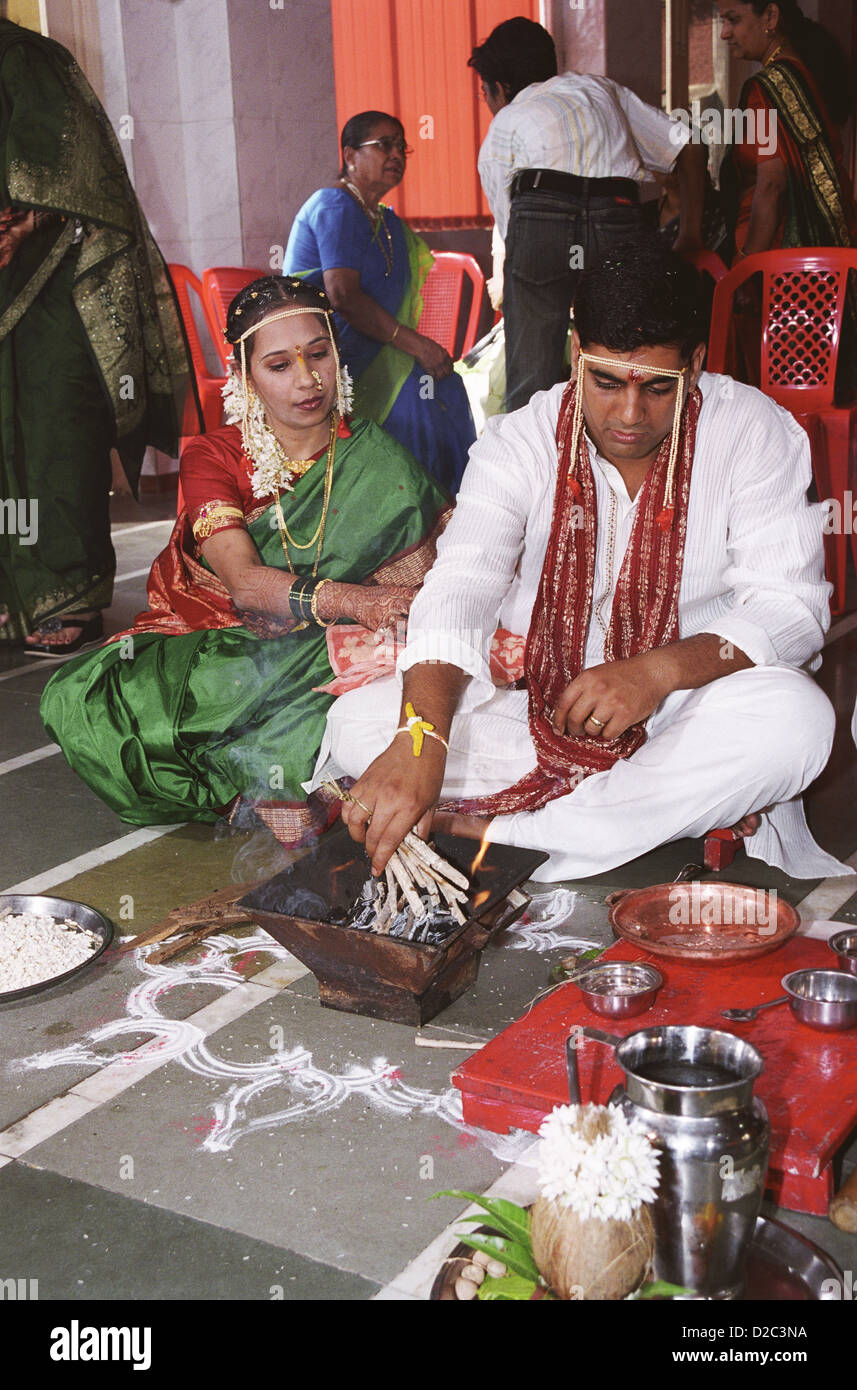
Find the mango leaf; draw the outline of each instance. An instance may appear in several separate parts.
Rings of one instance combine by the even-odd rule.
[[[530,1242],[529,1225],[529,1216],[525,1209],[516,1204],[501,1198],[486,1198],[465,1190],[446,1190],[433,1195],[432,1199],[436,1197],[448,1196],[467,1200],[477,1205],[492,1218],[492,1226],[500,1233],[529,1247]],[[473,1217],[465,1217],[461,1220],[473,1220]],[[479,1218],[481,1224],[487,1224],[483,1218]]]
[[[539,1273],[530,1249],[516,1242],[504,1239],[500,1245],[490,1243],[485,1237],[464,1234],[460,1237],[461,1243],[471,1248],[485,1252],[505,1264],[517,1274],[538,1282]]]
[[[638,1300],[646,1300],[658,1298],[671,1298],[683,1295],[694,1295],[696,1291],[663,1281],[655,1281],[646,1284],[629,1296],[629,1301]]]
[[[529,1300],[538,1287],[535,1281],[514,1275],[508,1275],[497,1278],[487,1276],[479,1288],[478,1299],[488,1301],[504,1301]]]

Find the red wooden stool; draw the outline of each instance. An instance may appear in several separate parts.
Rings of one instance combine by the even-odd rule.
[[[703,857],[705,868],[714,871],[720,871],[726,868],[731,864],[739,850],[743,845],[743,837],[730,828],[713,830],[705,836]]]

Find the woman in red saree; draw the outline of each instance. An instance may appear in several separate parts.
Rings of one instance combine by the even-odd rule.
[[[191,820],[213,821],[244,801],[283,843],[294,844],[326,823],[326,807],[307,803],[301,784],[310,776],[332,697],[324,688],[332,679],[325,629],[342,618],[376,631],[402,620],[433,559],[435,532],[450,511],[440,490],[406,450],[371,421],[345,419],[347,397],[329,324],[333,312],[322,290],[278,276],[256,280],[238,295],[229,311],[227,335],[236,348],[239,370],[233,373],[226,406],[236,422],[191,442],[182,456],[181,479],[185,503],[168,546],[153,565],[148,585],[149,610],[104,646],[61,667],[44,689],[42,719],[75,771],[127,822],[145,825]]]
[[[850,115],[850,78],[845,60],[831,36],[804,17],[794,0],[765,5],[757,0],[720,0],[722,36],[737,57],[762,63],[762,68],[744,84],[739,104],[745,116],[746,139],[732,147],[721,171],[721,186],[726,197],[736,258],[781,247],[808,246],[851,246],[857,239],[857,209],[844,165],[838,126]]]

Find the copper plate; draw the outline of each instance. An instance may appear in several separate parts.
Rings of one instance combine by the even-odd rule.
[[[608,896],[609,919],[617,935],[655,955],[717,964],[759,957],[779,948],[796,933],[801,923],[797,910],[775,893],[734,883],[692,881],[656,885],[642,889],[621,891]]]

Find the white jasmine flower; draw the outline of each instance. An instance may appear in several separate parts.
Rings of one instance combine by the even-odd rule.
[[[639,1121],[628,1119],[622,1110],[614,1107],[569,1105],[555,1108],[541,1125],[537,1180],[543,1196],[573,1210],[582,1218],[629,1220],[644,1202],[653,1202],[659,1179],[659,1156]]]
[[[352,379],[348,367],[342,363],[339,373],[339,390],[338,395],[340,412],[343,417],[350,416],[353,408],[354,389]]]

